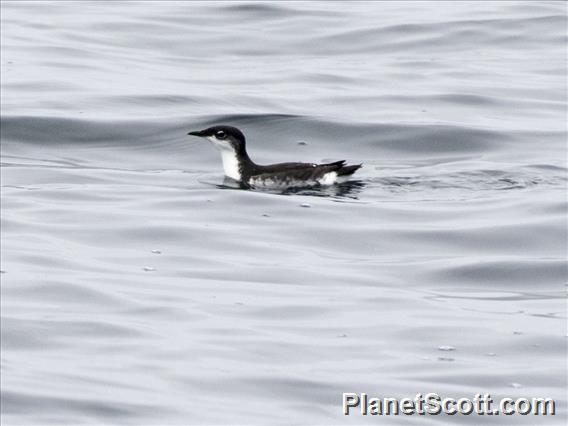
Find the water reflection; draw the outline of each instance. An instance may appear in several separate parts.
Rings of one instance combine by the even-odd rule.
[[[361,180],[354,180],[332,185],[326,186],[319,185],[315,186],[295,187],[279,189],[280,188],[264,188],[256,187],[225,177],[222,184],[215,185],[221,189],[230,189],[251,190],[283,195],[296,195],[339,198],[358,199],[358,196],[366,186],[365,182]]]

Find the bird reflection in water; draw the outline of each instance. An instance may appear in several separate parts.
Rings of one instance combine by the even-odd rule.
[[[257,188],[229,178],[225,177],[222,184],[216,186],[221,189],[229,189],[252,190],[283,195],[298,195],[322,197],[347,198],[352,199],[358,199],[358,196],[366,186],[365,182],[361,180],[352,180],[332,185],[324,185],[291,187],[279,189],[277,188]]]

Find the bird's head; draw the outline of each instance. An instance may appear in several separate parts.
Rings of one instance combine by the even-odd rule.
[[[220,125],[218,126],[213,126],[200,131],[193,131],[188,133],[188,135],[202,137],[209,140],[218,150],[223,151],[244,152],[245,148],[245,136],[238,128],[225,125]]]

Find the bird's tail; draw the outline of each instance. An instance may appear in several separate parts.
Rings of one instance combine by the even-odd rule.
[[[360,168],[362,167],[362,164],[358,164],[356,165],[342,165],[342,167],[337,170],[337,175],[340,176],[347,176],[351,175]]]

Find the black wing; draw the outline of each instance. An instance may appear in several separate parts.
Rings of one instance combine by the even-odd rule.
[[[261,179],[272,178],[281,181],[306,181],[304,182],[316,181],[321,178],[326,174],[330,172],[337,172],[338,176],[346,176],[355,172],[362,165],[357,165],[345,166],[345,160],[324,164],[306,163],[282,163],[263,166],[258,166],[252,177]]]

